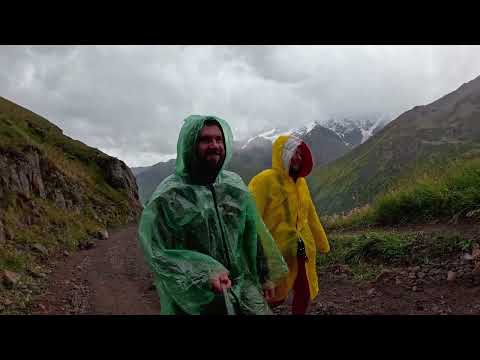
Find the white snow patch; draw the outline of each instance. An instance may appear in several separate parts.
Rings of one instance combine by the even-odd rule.
[[[275,133],[276,129],[277,128],[274,128],[266,132],[259,134],[258,137],[262,137],[267,138]]]
[[[362,143],[364,143],[368,138],[372,136],[372,133],[374,128],[373,126],[366,130],[362,128],[360,129],[362,136],[361,144]]]
[[[253,137],[247,140],[247,142],[240,148],[243,149],[247,148],[249,144],[253,141],[258,138],[263,138],[272,142],[273,143],[279,136],[284,135],[291,134],[293,130],[291,130],[284,132],[278,130],[278,129],[274,128],[274,129],[269,130]]]

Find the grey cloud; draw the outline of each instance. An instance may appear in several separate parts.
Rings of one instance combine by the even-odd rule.
[[[213,114],[223,117],[231,124],[237,139],[247,138],[254,133],[275,127],[292,127],[330,116],[360,116],[370,113],[387,113],[397,115],[416,105],[426,104],[447,93],[480,74],[480,46],[5,46],[0,46],[0,94],[46,117],[64,130],[66,134],[123,159],[131,166],[149,165],[176,151],[176,141],[183,119],[190,114]]]

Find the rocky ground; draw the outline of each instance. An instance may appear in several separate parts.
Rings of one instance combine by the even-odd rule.
[[[316,315],[333,315],[339,314],[367,315],[372,314],[381,315],[414,315],[418,314],[431,315],[445,315],[450,314],[463,315],[480,314],[480,277],[473,272],[474,262],[469,257],[450,260],[446,262],[414,267],[385,269],[374,281],[360,283],[353,278],[348,266],[334,266],[319,274],[321,284],[320,294],[309,310],[309,314]],[[277,315],[289,314],[289,304],[274,310]]]
[[[475,244],[471,251],[451,254],[441,259],[434,259],[418,266],[403,266],[390,267],[382,266],[383,271],[371,281],[359,281],[347,264],[331,264],[319,271],[320,294],[309,310],[309,315],[360,314],[424,314],[437,315],[460,314],[465,315],[480,314],[480,248]],[[34,297],[28,313],[39,314],[159,314],[160,307],[157,295],[152,285],[152,279],[136,240],[136,226],[132,225],[124,229],[115,231],[108,238],[89,243],[81,250],[73,254],[65,253],[59,256],[47,272],[39,275],[44,280],[40,294]],[[290,310],[288,302],[273,311],[279,315],[288,315]],[[4,274],[3,283],[16,282],[15,274]],[[4,309],[14,305],[10,299],[6,298],[0,301]],[[478,235],[477,229],[470,229],[472,237]]]
[[[343,314],[366,315],[372,314],[399,315],[465,315],[480,314],[480,249],[478,245],[480,238],[480,229],[478,225],[468,224],[453,225],[425,225],[411,226],[398,229],[386,228],[380,230],[392,232],[405,232],[420,231],[427,236],[434,233],[457,233],[475,242],[471,251],[446,254],[440,258],[434,258],[417,266],[407,266],[389,267],[381,264],[382,270],[372,281],[358,281],[353,274],[349,266],[344,264],[333,264],[319,272],[320,288],[320,293],[309,309],[309,314]],[[286,304],[273,311],[278,314],[287,314],[290,306]]]
[[[152,285],[152,279],[136,240],[136,226],[131,226],[114,233],[108,239],[100,240],[76,253],[58,260],[55,269],[52,273],[43,293],[35,299],[32,308],[33,314],[93,314],[108,315],[112,314],[127,315],[136,314],[141,315],[158,314],[160,310],[158,297]]]

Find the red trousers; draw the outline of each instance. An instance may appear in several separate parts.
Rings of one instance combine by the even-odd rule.
[[[305,264],[305,259],[302,257],[297,257],[298,267],[298,272],[293,287],[293,292],[292,315],[304,315],[306,312],[310,302],[310,296],[309,285],[306,273]],[[274,307],[283,304],[284,301],[270,303]]]

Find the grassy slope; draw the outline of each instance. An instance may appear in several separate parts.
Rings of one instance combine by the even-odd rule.
[[[480,152],[480,111],[480,77],[454,92],[427,106],[417,107],[403,114],[363,144],[330,165],[315,170],[309,178],[313,197],[320,212],[328,214],[345,211],[369,203],[396,184],[400,179],[415,176],[419,169],[427,169],[442,168],[456,158],[478,156]]]
[[[324,224],[330,229],[337,229],[381,225],[389,225],[421,223],[444,220],[448,221],[455,217],[473,217],[479,217],[478,211],[480,207],[480,157],[475,153],[471,153],[438,167],[420,167],[411,173],[410,177],[401,178],[388,192],[380,196],[371,204],[342,215],[323,216]]]
[[[43,118],[7,100],[0,98],[0,152],[12,156],[33,150],[38,152],[43,160],[67,179],[68,185],[78,190],[83,206],[81,211],[62,211],[51,201],[36,197],[25,199],[17,194],[8,193],[0,199],[1,216],[6,230],[12,236],[0,249],[0,270],[8,270],[17,272],[22,275],[22,284],[32,283],[31,270],[40,269],[49,260],[44,256],[31,250],[31,245],[38,244],[45,246],[50,254],[66,249],[74,249],[81,242],[86,240],[99,230],[107,226],[115,226],[125,223],[127,218],[128,202],[126,194],[113,188],[106,182],[104,173],[97,160],[109,157],[98,150],[63,135],[61,130]],[[29,295],[22,292],[23,303],[28,303]],[[96,217],[93,213],[94,208],[101,217]],[[0,301],[2,298],[2,289],[0,284]],[[105,208],[110,209],[104,212],[98,211]],[[10,295],[14,294],[16,290],[11,290]]]

